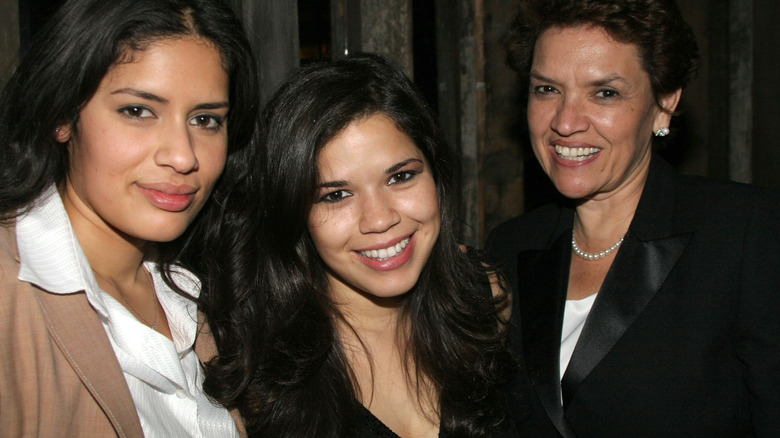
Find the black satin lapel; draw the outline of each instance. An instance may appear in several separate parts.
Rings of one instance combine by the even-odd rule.
[[[573,436],[572,432],[565,419],[563,409],[560,403],[561,398],[559,369],[561,329],[568,281],[570,258],[570,249],[568,245],[571,236],[570,232],[562,234],[550,250],[537,250],[521,252],[518,258],[518,295],[515,301],[515,310],[521,317],[522,350],[528,374],[539,399],[555,426],[564,437]]]
[[[644,242],[629,232],[606,277],[598,296],[588,317],[562,381],[564,407],[567,407],[580,384],[604,357],[644,309],[664,282],[690,240],[691,235],[687,234]]]

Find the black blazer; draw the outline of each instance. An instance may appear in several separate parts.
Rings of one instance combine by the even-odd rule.
[[[631,226],[594,303],[563,379],[559,375],[559,356],[562,320],[569,274],[573,210],[567,205],[550,205],[495,227],[487,241],[488,256],[504,267],[509,284],[515,291],[511,345],[525,367],[513,383],[513,414],[524,436],[607,437],[780,437],[780,197],[771,192],[731,182],[677,176],[670,166],[654,155],[647,182]]]

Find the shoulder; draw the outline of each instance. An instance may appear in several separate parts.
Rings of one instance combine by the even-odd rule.
[[[170,278],[180,290],[188,295],[193,299],[197,299],[199,297],[201,289],[201,281],[193,272],[179,265],[174,264],[169,266],[168,271],[169,269]],[[162,274],[162,266],[156,263],[152,263],[155,270]]]
[[[720,179],[689,175],[687,176],[679,176],[678,181],[679,193],[683,196],[692,196],[699,197],[703,195],[709,199],[701,200],[705,203],[709,203],[713,200],[720,203],[724,202],[740,204],[748,204],[766,202],[777,202],[780,198],[780,192],[773,190],[748,184],[740,183],[725,179]]]
[[[194,349],[199,359],[202,363],[206,363],[218,355],[218,351],[212,332],[203,312],[198,311],[198,315],[197,332],[195,340]]]
[[[501,322],[500,326],[505,327],[511,316],[513,296],[508,285],[503,285],[498,273],[495,271],[489,271],[488,276],[490,284],[490,288],[492,297],[497,303],[497,312]]]
[[[4,223],[0,222],[0,257],[4,258],[14,258],[17,252],[16,249],[15,221]]]
[[[731,181],[693,176],[682,176],[678,178],[677,195],[677,210],[682,218],[695,218],[701,221],[720,221],[730,223],[746,223],[766,217],[778,218],[780,214],[780,193],[776,191]]]
[[[486,250],[492,259],[498,254],[508,251],[515,253],[519,250],[544,248],[554,238],[560,228],[560,222],[565,221],[564,217],[567,213],[567,208],[559,204],[549,204],[509,220],[498,225],[490,232],[486,242]]]
[[[0,281],[3,285],[3,289],[7,289],[9,284],[17,282],[17,277],[19,268],[18,255],[18,251],[16,245],[15,228],[13,224],[2,224],[0,227]]]

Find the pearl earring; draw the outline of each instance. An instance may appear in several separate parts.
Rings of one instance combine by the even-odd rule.
[[[664,127],[659,129],[653,134],[657,137],[663,137],[669,134],[670,132],[669,128],[668,127]]]

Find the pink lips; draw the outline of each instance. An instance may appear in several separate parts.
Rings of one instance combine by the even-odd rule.
[[[197,189],[190,186],[184,185],[180,186],[166,183],[147,183],[143,184],[137,184],[143,194],[157,207],[163,210],[173,212],[180,212],[186,209],[194,200]]]
[[[393,257],[383,260],[378,260],[366,257],[356,251],[358,258],[370,268],[382,271],[388,271],[396,269],[402,266],[411,258],[416,240],[416,236],[414,233],[411,237],[410,241],[401,253]],[[377,249],[387,247],[399,242],[410,236],[404,236],[386,244],[376,245],[371,248],[366,248],[362,250]]]

